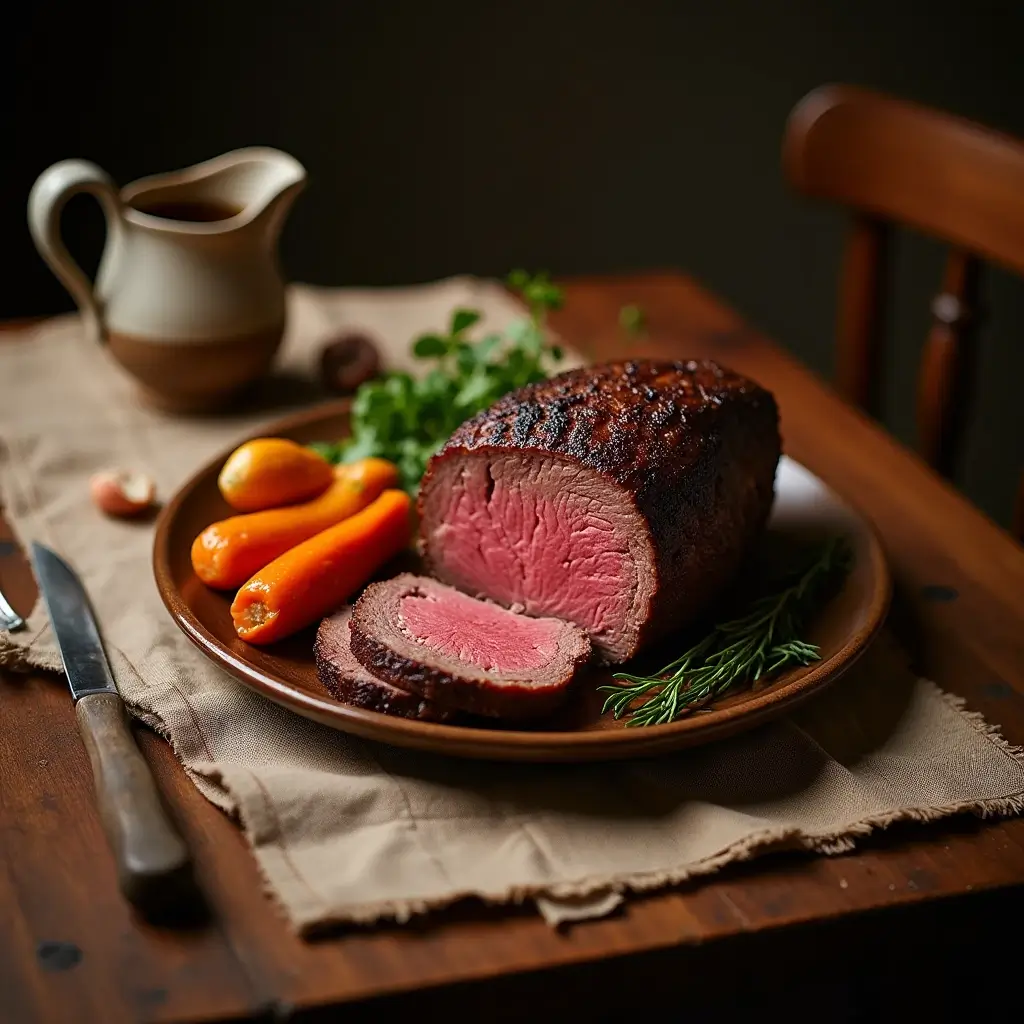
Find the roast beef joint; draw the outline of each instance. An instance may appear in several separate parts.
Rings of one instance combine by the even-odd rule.
[[[755,383],[712,362],[634,361],[573,370],[510,394],[461,426],[428,465],[419,496],[421,554],[434,580],[406,575],[368,587],[352,614],[349,657],[384,686],[376,696],[423,718],[451,709],[505,718],[535,717],[551,712],[566,696],[576,672],[592,652],[604,663],[623,663],[646,644],[686,625],[727,588],[769,517],[780,444],[777,407],[771,394]],[[373,692],[364,678],[361,693]]]

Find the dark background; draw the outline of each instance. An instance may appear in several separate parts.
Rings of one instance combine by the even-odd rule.
[[[705,2],[570,0],[545,4],[219,0],[177,0],[172,4],[34,1],[9,14],[3,133],[1,235],[6,273],[0,317],[67,310],[70,301],[31,248],[23,203],[36,174],[58,158],[81,155],[100,163],[120,184],[252,143],[279,146],[303,160],[311,176],[283,238],[283,261],[291,278],[327,284],[403,283],[459,272],[500,275],[516,264],[562,274],[676,266],[691,272],[822,374],[831,373],[835,289],[843,216],[789,195],[779,171],[779,145],[787,112],[806,91],[826,81],[858,82],[935,105],[1024,137],[1024,3],[932,0],[721,0]],[[1019,280],[995,270],[987,278],[978,403],[956,477],[969,496],[1002,523],[1008,523],[1017,473],[1024,464],[1024,425],[1019,382],[1024,374],[1024,288]],[[892,262],[896,288],[883,419],[903,441],[913,440],[913,380],[943,253],[933,242],[904,234]],[[68,245],[94,266],[103,235],[100,215],[84,196],[71,203],[65,218]]]

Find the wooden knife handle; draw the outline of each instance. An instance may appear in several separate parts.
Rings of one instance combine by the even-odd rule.
[[[156,913],[172,906],[192,884],[190,859],[187,847],[165,809],[151,772],[132,735],[126,711],[120,697],[110,692],[86,695],[77,701],[76,712],[81,732],[90,758],[102,820],[115,856],[121,890],[129,901],[145,913]]]

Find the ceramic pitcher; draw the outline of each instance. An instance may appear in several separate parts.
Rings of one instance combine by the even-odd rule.
[[[85,160],[64,160],[44,171],[31,190],[28,209],[29,227],[39,252],[76,301],[90,335],[106,343],[115,359],[137,380],[149,400],[171,411],[186,412],[217,408],[269,369],[280,343],[285,321],[285,290],[277,259],[277,239],[287,212],[306,179],[304,168],[293,157],[272,148],[254,147],[236,151],[180,171],[147,177],[118,190],[105,171]],[[107,220],[107,241],[94,285],[65,250],[60,234],[60,214],[66,200],[82,191],[99,199]]]

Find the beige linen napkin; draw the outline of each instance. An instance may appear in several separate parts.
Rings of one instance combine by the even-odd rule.
[[[724,743],[660,758],[601,766],[474,764],[372,744],[309,722],[263,699],[206,662],[173,625],[159,598],[149,569],[153,526],[104,520],[88,503],[87,477],[104,466],[135,466],[153,473],[165,498],[216,452],[251,433],[283,410],[207,419],[172,419],[139,406],[128,383],[102,350],[86,343],[76,317],[46,323],[0,345],[0,485],[5,512],[24,542],[35,537],[62,552],[81,573],[98,612],[118,684],[133,712],[169,739],[190,776],[208,799],[239,818],[270,889],[296,927],[307,933],[332,922],[400,918],[471,895],[496,902],[533,898],[549,921],[606,913],[628,889],[643,890],[704,873],[770,848],[791,847],[831,853],[849,849],[855,838],[898,819],[926,820],[964,810],[986,815],[1024,809],[1024,761],[989,727],[932,684],[914,677],[889,641],[878,642],[851,674],[793,716]],[[291,295],[291,325],[280,367],[293,383],[311,372],[319,343],[340,327],[363,327],[384,340],[393,364],[401,361],[415,332],[441,326],[454,305],[478,306],[496,326],[519,312],[498,287],[468,278],[386,292],[295,288]],[[0,635],[0,666],[60,669],[44,615],[37,606],[25,633]]]

